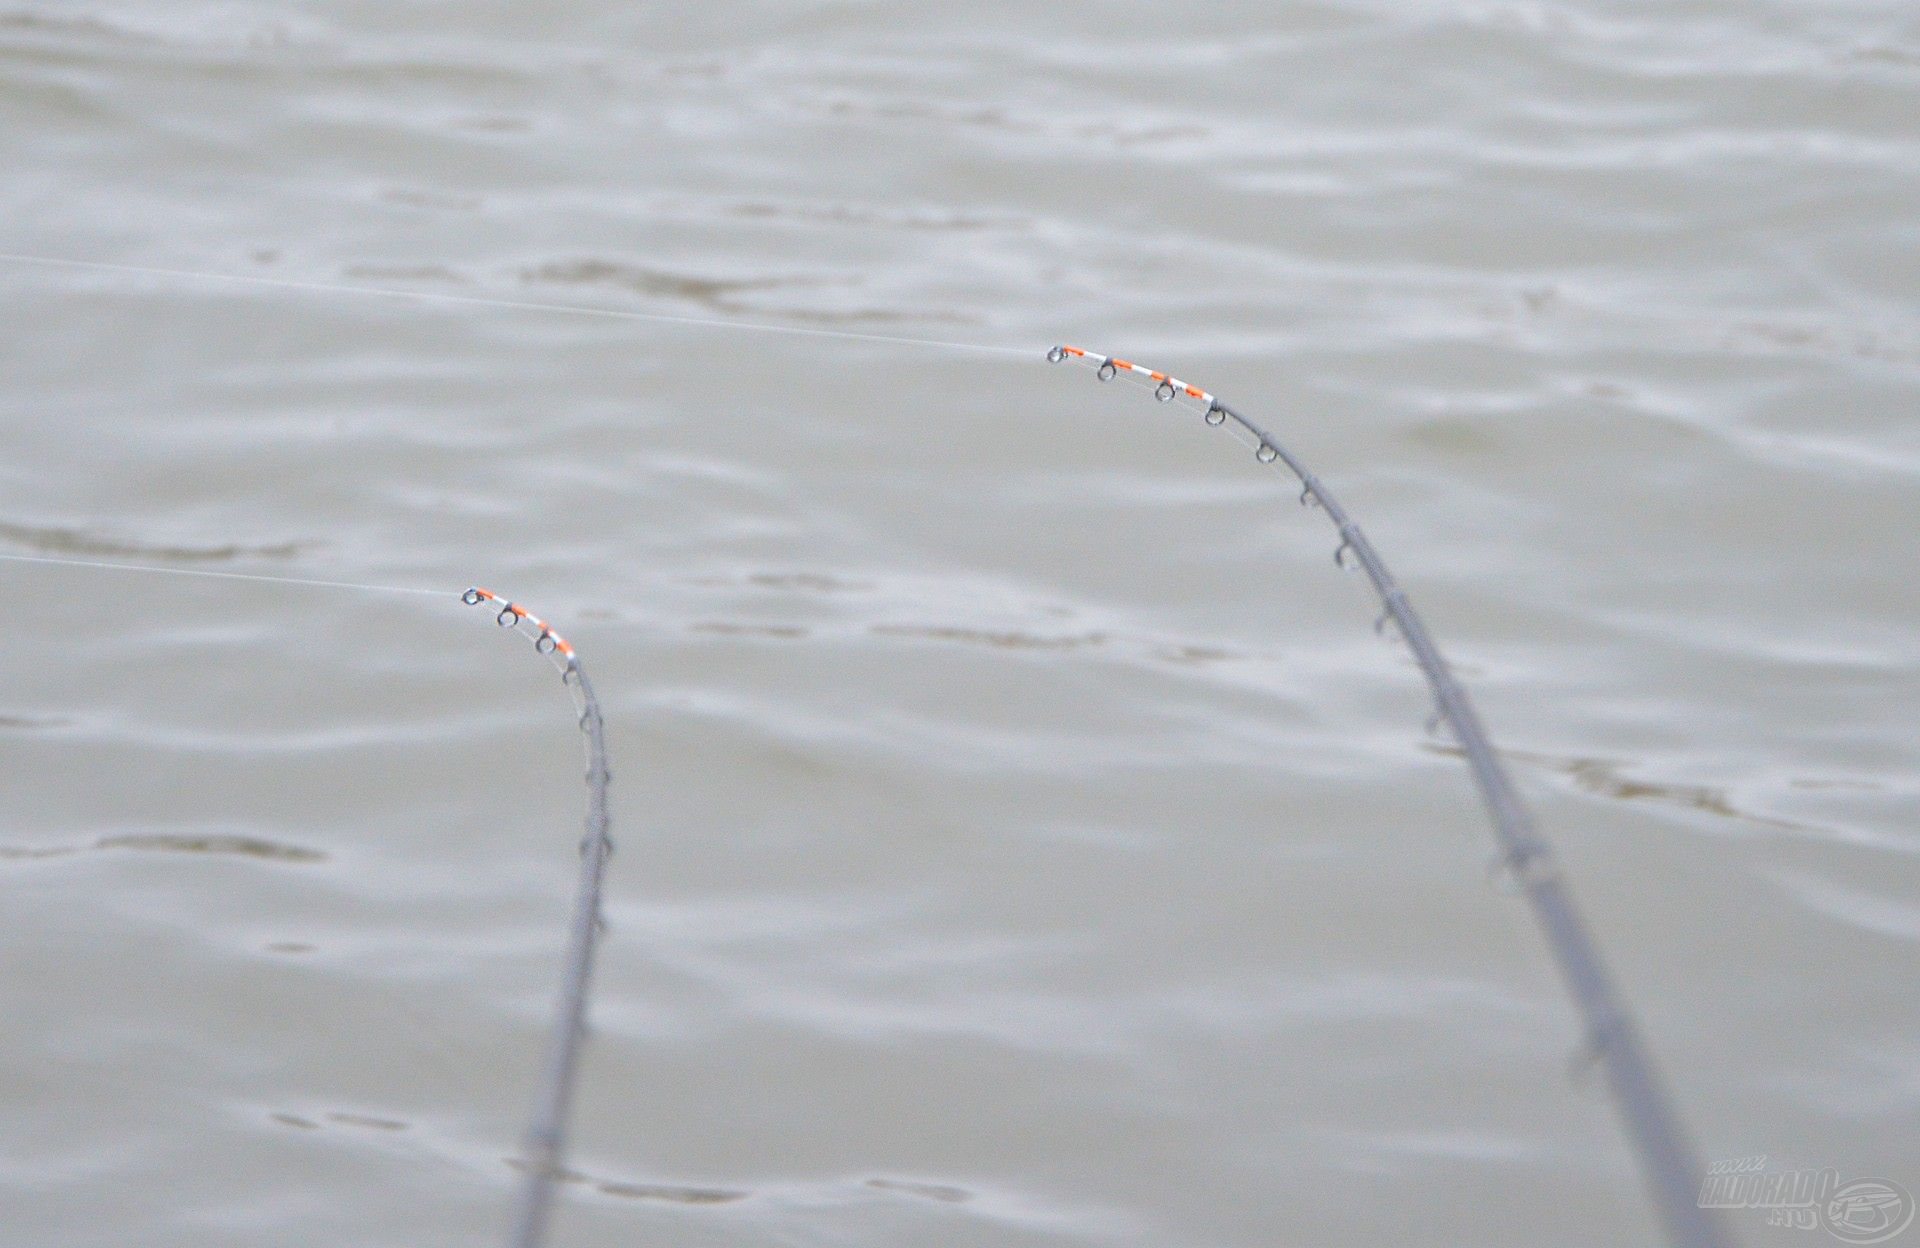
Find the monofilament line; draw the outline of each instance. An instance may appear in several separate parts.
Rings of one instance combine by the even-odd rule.
[[[235,284],[315,293],[344,294],[460,306],[468,306],[736,330],[747,332],[869,342],[968,352],[1029,356],[1028,349],[965,342],[799,326],[604,307],[310,280],[148,266],[0,251],[0,262],[206,282]]]
[[[591,980],[602,923],[602,890],[607,863],[612,851],[607,791],[609,783],[603,716],[594,691],[571,644],[523,606],[478,586],[464,591],[463,602],[489,607],[502,627],[532,631],[535,649],[552,661],[575,696],[586,749],[588,798],[577,890],[569,928],[568,947],[547,1062],[525,1137],[523,1164],[525,1172],[512,1225],[511,1248],[536,1248],[543,1243],[565,1157],[565,1132],[585,1034]]]
[[[282,585],[340,589],[383,593],[445,595],[448,590],[231,572],[43,556],[0,554],[2,561],[76,568],[258,582]]]
[[[1272,435],[1207,392],[1139,364],[1062,345],[1047,354],[1054,363],[1069,359],[1094,368],[1103,382],[1119,377],[1152,388],[1157,398],[1201,413],[1209,426],[1227,425],[1249,437],[1259,463],[1283,463],[1301,483],[1301,502],[1321,505],[1340,535],[1335,560],[1344,565],[1349,554],[1367,574],[1386,614],[1409,646],[1430,687],[1439,715],[1452,729],[1466,757],[1494,828],[1502,866],[1520,885],[1583,1021],[1593,1058],[1602,1065],[1656,1211],[1672,1243],[1690,1248],[1729,1248],[1733,1241],[1716,1216],[1698,1204],[1703,1172],[1685,1128],[1569,890],[1549,844],[1538,833],[1466,693],[1371,542],[1320,480]]]

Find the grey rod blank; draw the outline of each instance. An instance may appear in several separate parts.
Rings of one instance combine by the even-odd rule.
[[[570,924],[566,962],[546,1066],[524,1142],[525,1175],[515,1211],[511,1242],[514,1248],[536,1248],[543,1243],[564,1161],[565,1130],[585,1032],[590,985],[601,927],[601,897],[605,871],[611,852],[607,790],[609,780],[602,714],[592,685],[576,660],[570,657],[564,676],[581,694],[580,726],[586,740],[588,800],[576,897]]]
[[[1467,761],[1494,828],[1502,867],[1519,883],[1584,1024],[1587,1043],[1595,1061],[1602,1066],[1653,1206],[1669,1241],[1678,1248],[1732,1248],[1734,1241],[1717,1215],[1698,1204],[1702,1169],[1678,1112],[1574,902],[1551,847],[1538,832],[1469,699],[1406,596],[1363,531],[1317,477],[1275,438],[1236,410],[1207,395],[1209,424],[1231,419],[1255,439],[1260,462],[1283,461],[1303,485],[1302,503],[1316,499],[1336,528],[1342,544],[1365,570],[1381,603],[1410,648],[1431,689],[1439,716],[1451,727]],[[1075,354],[1086,362],[1099,364],[1103,381],[1114,376],[1104,357]],[[1165,402],[1177,387],[1163,384],[1157,393]],[[1067,349],[1058,347],[1048,358],[1059,363]]]
[[[1519,882],[1569,992],[1583,1017],[1588,1046],[1605,1073],[1652,1203],[1671,1243],[1688,1248],[1730,1248],[1733,1242],[1718,1216],[1698,1204],[1703,1170],[1672,1099],[1574,901],[1549,843],[1538,833],[1465,690],[1452,673],[1425,626],[1368,538],[1317,477],[1276,439],[1229,406],[1216,406],[1268,447],[1296,474],[1308,496],[1317,499],[1368,577],[1428,681],[1440,715],[1450,725],[1464,753],[1493,825],[1503,869]]]

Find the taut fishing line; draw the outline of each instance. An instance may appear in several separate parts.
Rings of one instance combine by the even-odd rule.
[[[102,570],[247,581],[310,587],[331,588],[370,592],[439,595],[447,591],[435,589],[254,574],[53,557],[12,554],[0,554],[0,560],[24,563]]]
[[[1671,1242],[1689,1248],[1728,1248],[1733,1242],[1715,1215],[1698,1204],[1699,1163],[1674,1104],[1572,898],[1550,845],[1540,836],[1465,692],[1371,542],[1319,479],[1276,439],[1235,409],[1198,387],[1132,362],[1062,344],[1046,354],[1055,363],[1071,360],[1093,368],[1102,381],[1123,378],[1151,389],[1157,399],[1196,411],[1209,426],[1223,427],[1248,444],[1261,464],[1283,463],[1301,484],[1300,503],[1322,508],[1338,533],[1335,563],[1364,569],[1383,607],[1376,631],[1393,625],[1412,652],[1435,698],[1435,720],[1448,726],[1462,749],[1493,826],[1502,868],[1522,890],[1581,1018],[1592,1057],[1603,1069],[1657,1214]],[[572,645],[523,607],[478,587],[465,590],[463,602],[493,608],[502,627],[531,629],[536,650],[554,662],[575,700],[586,748],[588,800],[579,881],[571,920],[563,981],[547,1062],[525,1138],[524,1178],[513,1223],[512,1248],[537,1248],[543,1241],[564,1161],[566,1125],[576,1079],[600,928],[603,879],[610,854],[607,763],[602,712]],[[0,262],[606,318],[1025,356],[1019,348],[565,304],[163,268],[0,252]],[[36,556],[0,554],[0,560],[119,571],[193,576],[378,592],[440,594],[444,590]]]
[[[46,267],[89,270],[174,279],[236,284],[309,292],[356,295],[462,306],[474,306],[756,332],[1025,356],[1029,352],[1023,348],[788,325],[729,318],[713,318],[605,307],[310,280],[167,268],[0,251],[0,262]]]

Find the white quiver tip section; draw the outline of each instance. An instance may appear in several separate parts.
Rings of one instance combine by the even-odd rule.
[[[1170,375],[1115,356],[1104,355],[1061,343],[1048,351],[1047,358],[1052,363],[1073,362],[1091,368],[1101,381],[1122,380],[1151,391],[1156,399],[1201,414],[1208,426],[1224,427],[1253,451],[1261,463],[1272,463],[1283,454],[1266,433],[1220,402],[1213,394]]]
[[[574,647],[548,624],[521,605],[478,586],[467,589],[462,596],[463,603],[470,606],[485,604],[497,609],[496,621],[500,626],[524,633],[532,638],[536,651],[549,659],[574,695],[577,709],[584,712],[580,669]]]
[[[1086,351],[1080,348],[1063,344],[1048,351],[1049,362],[1075,361],[1093,369],[1102,381],[1120,378],[1153,390],[1156,398],[1163,402],[1176,402],[1203,412],[1212,412],[1217,408],[1213,395],[1166,374],[1119,358]]]

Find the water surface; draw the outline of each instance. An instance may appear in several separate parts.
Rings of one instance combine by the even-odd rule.
[[[1647,1243],[1654,1233],[1602,1088],[1575,1073],[1576,1025],[1522,907],[1488,882],[1490,839],[1404,651],[1373,636],[1362,582],[1335,571],[1327,528],[1220,432],[1041,357],[1058,340],[1143,360],[1209,387],[1275,427],[1365,521],[1481,702],[1676,1086],[1704,1153],[1920,1183],[1920,760],[1912,534],[1920,511],[1919,22],[1887,2],[1114,5],[428,5],[0,0],[0,252],[1016,347],[1024,358],[0,262],[0,552],[435,588],[443,600],[1,564],[8,643],[0,652],[0,1197],[8,1241],[43,1247],[477,1244],[499,1234],[554,985],[582,798],[573,721],[549,668],[456,601],[476,581],[564,623],[608,704],[619,850],[575,1159],[556,1244],[1069,1246]],[[1753,1216],[1735,1222],[1752,1244],[1812,1242]]]

